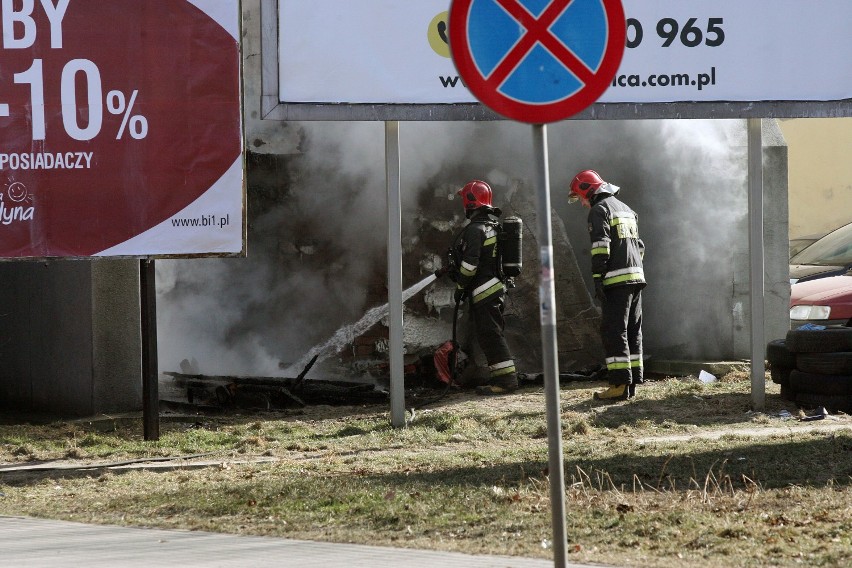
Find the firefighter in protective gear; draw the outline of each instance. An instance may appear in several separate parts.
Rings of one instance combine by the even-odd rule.
[[[477,340],[486,358],[490,372],[489,383],[477,388],[477,394],[494,395],[512,392],[518,388],[518,378],[516,368],[504,335],[504,312],[506,287],[499,265],[497,250],[498,219],[501,214],[500,209],[492,207],[492,189],[486,182],[474,179],[457,192],[461,197],[466,216],[470,221],[455,238],[450,251],[455,260],[449,267],[449,276],[456,284],[455,297],[456,301],[468,300]]]
[[[595,393],[594,398],[600,400],[624,400],[635,395],[636,385],[643,383],[642,308],[641,293],[646,284],[643,267],[644,245],[638,234],[638,214],[616,197],[621,188],[603,180],[595,170],[583,170],[571,181],[569,202],[579,201],[589,209],[588,221],[591,243],[591,259],[596,298],[601,302],[601,336],[606,358],[607,377],[610,387],[604,391]]]

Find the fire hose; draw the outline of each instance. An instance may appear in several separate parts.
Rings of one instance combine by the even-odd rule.
[[[457,330],[458,314],[461,302],[463,301],[463,297],[458,297],[455,301],[453,314],[452,335],[452,349],[448,357],[448,361],[450,365],[451,377],[446,386],[442,395],[443,396],[448,390],[451,385],[456,384],[457,372],[457,357],[459,346],[457,339]]]

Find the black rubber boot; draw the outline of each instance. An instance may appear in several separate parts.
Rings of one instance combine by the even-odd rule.
[[[492,380],[489,384],[477,387],[476,391],[477,394],[486,396],[508,394],[518,389],[519,385],[517,375],[513,374],[507,376]]]

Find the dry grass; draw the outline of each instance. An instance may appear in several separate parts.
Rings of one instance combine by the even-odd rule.
[[[28,515],[101,523],[183,528],[310,539],[550,558],[552,554],[544,397],[540,387],[528,387],[508,397],[482,398],[455,392],[434,405],[416,410],[406,429],[389,427],[387,407],[312,408],[296,412],[201,418],[192,423],[165,421],[160,442],[143,443],[137,421],[106,431],[81,423],[0,426],[0,461],[10,463],[32,460],[116,461],[158,456],[194,456],[169,469],[110,470],[105,468],[0,475],[0,514]],[[852,422],[844,415],[820,424],[783,420],[776,415],[785,408],[795,415],[799,409],[779,397],[776,386],[767,382],[767,411],[751,413],[748,374],[744,369],[708,386],[693,379],[668,379],[649,384],[637,400],[609,405],[591,401],[591,392],[601,384],[573,383],[563,385],[562,404],[569,560],[631,566],[846,566],[852,549]],[[274,461],[253,464],[255,456]],[[700,437],[716,431],[714,440]],[[206,459],[211,465],[193,468]]]

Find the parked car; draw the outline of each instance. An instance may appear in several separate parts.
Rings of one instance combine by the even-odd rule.
[[[790,283],[793,284],[815,279],[844,274],[852,268],[852,222],[827,234],[802,250],[790,259]]]
[[[813,243],[817,240],[823,237],[827,233],[817,233],[798,237],[789,240],[789,257],[791,258]]]
[[[829,327],[840,326],[852,327],[852,271],[844,275],[833,276],[795,283],[791,287],[790,312],[791,328],[795,329],[807,323]]]

